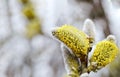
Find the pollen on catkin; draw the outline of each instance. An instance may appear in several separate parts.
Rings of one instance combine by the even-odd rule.
[[[70,25],[63,25],[63,26],[58,28],[53,31],[52,32],[53,36],[54,36],[62,42],[68,47],[72,50],[72,51],[77,57],[82,58],[82,57],[87,55],[88,50],[89,46],[89,40],[87,39],[87,35],[83,32],[74,27]]]
[[[97,64],[97,68],[102,67],[104,67],[108,64],[114,60],[118,53],[118,48],[115,43],[108,40],[104,40],[102,41],[97,44],[93,54],[90,60],[91,63],[94,62]]]

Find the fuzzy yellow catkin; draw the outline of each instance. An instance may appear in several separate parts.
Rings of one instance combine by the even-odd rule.
[[[41,26],[40,22],[38,21],[40,20],[35,19],[31,20],[28,24],[26,30],[27,28],[26,33],[27,37],[31,38],[35,35],[40,34],[42,33],[41,29],[40,25]]]
[[[31,19],[35,18],[35,13],[33,7],[31,3],[26,3],[28,4],[25,4],[22,10],[23,14],[27,17],[25,18]]]
[[[24,4],[25,4],[29,2],[29,0],[19,0]]]
[[[90,60],[90,63],[93,63],[91,62],[96,63],[96,70],[98,68],[99,70],[100,67],[104,67],[108,64],[112,62],[116,57],[118,53],[118,48],[114,42],[108,40],[104,40],[102,41],[97,44],[93,54]]]
[[[68,47],[70,48],[75,55],[81,59],[85,56],[86,56],[88,51],[89,45],[89,40],[87,39],[87,35],[82,31],[81,31],[74,27],[70,25],[63,25],[63,26],[58,28],[53,31],[52,32],[53,36],[54,36],[62,42]]]
[[[26,32],[25,33],[28,39],[29,37],[30,39],[34,36],[38,34],[42,34],[41,23],[41,22],[37,16],[36,15],[34,9],[34,7],[31,1],[29,0],[20,0],[23,5],[22,12],[28,21],[26,28]]]

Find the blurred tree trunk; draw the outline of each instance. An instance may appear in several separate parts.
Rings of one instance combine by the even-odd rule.
[[[110,34],[109,23],[109,22],[105,14],[104,9],[103,9],[101,0],[91,0],[91,1],[93,5],[93,10],[92,8],[90,16],[93,20],[96,19],[100,18],[103,19],[106,23],[106,27],[104,31],[106,37],[107,36]]]

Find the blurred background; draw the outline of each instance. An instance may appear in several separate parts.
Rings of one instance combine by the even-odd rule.
[[[64,24],[70,24],[75,26],[79,29],[82,29],[85,19],[89,18],[93,20],[95,24],[96,32],[96,38],[95,36],[96,42],[97,42],[104,39],[105,38],[110,34],[112,34],[116,36],[117,44],[120,48],[120,0],[0,0],[0,77],[63,77],[67,74],[66,73],[64,66],[63,60],[60,47],[60,43],[53,38],[51,34],[51,29],[54,27],[60,26]],[[120,75],[120,66],[119,68],[120,63],[120,59],[118,57],[118,59],[106,67],[102,69],[96,73],[92,72],[90,73],[89,77],[119,77]]]

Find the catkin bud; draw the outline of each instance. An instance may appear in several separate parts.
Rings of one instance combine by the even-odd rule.
[[[95,42],[95,35],[96,31],[95,30],[95,26],[94,22],[90,19],[86,19],[83,26],[83,30],[89,37],[88,36],[90,44],[92,44]],[[91,45],[91,46],[92,46],[93,45]]]
[[[87,35],[83,32],[74,27],[70,25],[63,25],[63,26],[58,28],[53,31],[52,32],[53,36],[54,36],[66,45],[67,47],[71,49],[74,54],[75,55],[81,59],[85,57],[87,54],[89,46],[89,40],[87,39]]]
[[[67,73],[69,75],[73,77],[74,77],[76,76],[74,75],[79,76],[79,75],[80,64],[78,58],[70,53],[67,47],[66,47],[62,44],[61,46],[63,57],[64,62]]]
[[[100,69],[100,68],[104,67],[115,59],[118,53],[118,48],[116,44],[114,43],[116,42],[110,41],[106,39],[107,40],[104,40],[100,42],[97,44],[93,54],[90,60],[91,65],[94,66],[93,62],[94,63],[96,64],[96,69]]]

